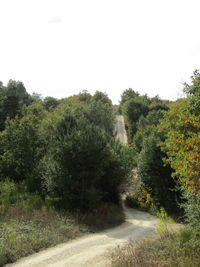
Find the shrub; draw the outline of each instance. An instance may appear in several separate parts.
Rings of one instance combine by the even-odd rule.
[[[0,215],[4,215],[5,213],[8,209],[10,205],[16,201],[17,189],[17,187],[15,183],[8,180],[4,181],[0,181]]]
[[[111,266],[114,267],[168,267],[166,266],[175,267],[193,267],[200,266],[200,243],[199,239],[192,237],[191,239],[191,230],[181,230],[181,233],[173,232],[169,235],[170,234],[163,233],[158,237],[141,241],[136,243],[134,242],[129,242],[125,245],[112,250],[109,255],[111,260]]]
[[[165,235],[169,235],[171,234],[171,230],[170,225],[174,223],[174,222],[167,214],[167,213],[163,207],[161,207],[159,212],[157,212],[157,216],[159,217],[159,222],[157,226],[157,234],[158,232],[161,236],[162,234]]]
[[[169,165],[165,165],[162,160],[165,155],[161,150],[159,146],[159,143],[163,135],[154,130],[145,140],[144,145],[139,157],[138,162],[138,174],[140,177],[144,188],[150,191],[152,199],[154,203],[158,208],[162,206],[169,212],[176,211],[178,206],[177,203],[179,200],[179,193],[176,189],[176,181],[171,177],[172,171],[171,167]]]
[[[42,165],[43,167],[42,175],[44,180],[44,184],[46,188],[52,196],[60,199],[59,203],[61,208],[67,208],[73,210],[90,211],[94,209],[103,202],[119,203],[119,186],[126,175],[127,169],[122,162],[120,155],[120,145],[100,127],[91,122],[82,114],[77,115],[72,113],[67,115],[57,123],[54,138],[48,153],[43,159]]]
[[[35,210],[20,207],[12,206],[7,212],[2,220],[0,224],[0,267],[7,263],[13,262],[20,258],[39,251],[40,250],[51,246],[55,246],[56,244],[68,241],[68,240],[79,236],[88,231],[88,228],[80,223],[77,222],[76,217],[68,213],[62,214],[55,211],[51,209],[47,209],[43,207],[41,210]]]

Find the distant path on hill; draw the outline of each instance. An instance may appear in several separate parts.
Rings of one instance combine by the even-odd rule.
[[[121,115],[117,115],[116,117],[116,121],[115,128],[116,138],[124,144],[127,144],[127,136],[125,128],[124,119],[125,118]]]

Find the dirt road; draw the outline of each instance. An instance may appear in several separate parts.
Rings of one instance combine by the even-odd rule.
[[[116,121],[115,128],[116,138],[122,142],[123,144],[127,144],[127,137],[125,129],[124,121],[124,117],[122,115],[118,115],[117,117],[116,115]]]
[[[138,240],[148,236],[154,232],[156,223],[157,223],[157,218],[145,212],[138,211],[132,209],[124,208],[125,213],[126,217],[126,222],[119,226],[101,233],[95,234],[91,234],[86,236],[45,250],[28,257],[20,259],[20,260],[13,264],[8,265],[6,266],[19,267],[65,267],[76,267],[74,266],[82,267],[80,266],[89,267],[100,267],[109,266],[109,260],[106,256],[108,249],[112,248],[115,246],[122,244],[128,240]]]

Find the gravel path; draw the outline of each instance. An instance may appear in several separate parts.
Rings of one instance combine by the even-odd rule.
[[[123,144],[127,144],[127,137],[125,129],[124,121],[124,117],[122,115],[118,115],[117,117],[116,115],[116,121],[115,128],[116,138],[120,140]]]

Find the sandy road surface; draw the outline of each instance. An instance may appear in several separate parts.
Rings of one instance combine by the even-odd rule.
[[[125,129],[124,121],[124,117],[122,115],[118,115],[117,117],[116,115],[116,121],[115,128],[116,138],[120,140],[123,144],[127,144],[127,137]]]
[[[108,249],[118,245],[122,244],[128,240],[138,240],[148,236],[154,232],[157,221],[157,218],[145,212],[138,211],[132,209],[124,208],[125,213],[126,217],[126,222],[119,226],[109,230],[96,234],[90,234],[86,236],[77,239],[40,252],[28,257],[23,258],[13,264],[8,265],[6,266],[21,267],[48,267],[46,266],[54,267],[52,266],[61,267],[73,267],[77,266],[92,267],[99,267],[109,266],[109,260],[107,256]]]

